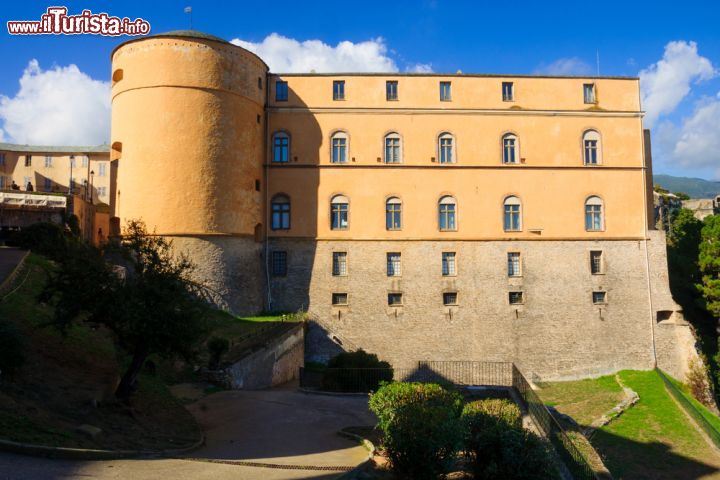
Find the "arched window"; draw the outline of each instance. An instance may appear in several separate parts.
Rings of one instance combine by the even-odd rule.
[[[519,198],[515,196],[508,196],[504,202],[504,231],[519,231],[522,229],[521,202]]]
[[[512,134],[507,134],[502,137],[503,155],[502,160],[504,164],[515,164],[519,163],[519,150],[518,139],[516,135]]]
[[[439,229],[442,231],[447,231],[456,230],[456,218],[457,208],[455,199],[450,196],[443,196],[439,201],[438,207],[439,211]]]
[[[385,136],[385,163],[401,163],[402,159],[401,138],[398,133],[391,133]]]
[[[585,203],[585,227],[587,231],[602,231],[604,228],[604,221],[603,202],[601,198],[596,196],[590,196]]]
[[[290,227],[290,199],[284,195],[280,194],[273,197],[271,203],[271,226],[272,230],[288,230]]]
[[[336,195],[331,200],[331,230],[340,230],[348,228],[349,220],[349,200],[343,195]]]
[[[278,132],[273,135],[273,162],[285,163],[289,161],[290,156],[289,145],[290,140],[288,135],[284,132]]]
[[[344,132],[337,132],[331,136],[331,163],[346,163],[348,154],[348,135]]]
[[[396,197],[389,197],[386,202],[386,230],[401,230],[401,219],[402,203],[400,199]]]
[[[449,133],[442,133],[438,138],[438,153],[439,163],[443,164],[454,163],[456,162],[455,147],[454,137]]]
[[[601,147],[600,136],[598,132],[594,130],[589,130],[583,133],[583,157],[585,165],[598,165],[602,163],[601,158]]]

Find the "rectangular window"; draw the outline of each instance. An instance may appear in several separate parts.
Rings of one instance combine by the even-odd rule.
[[[450,306],[457,305],[458,303],[458,299],[457,292],[446,292],[444,293],[443,294],[443,304],[446,306]]]
[[[514,89],[513,82],[502,82],[502,97],[503,101],[505,101],[509,102],[514,100]]]
[[[439,229],[442,231],[453,231],[456,229],[455,216],[455,203],[441,203],[439,206]]]
[[[287,252],[283,251],[273,251],[271,254],[271,270],[272,276],[277,277],[287,276]]]
[[[275,85],[275,101],[288,101],[288,85],[286,81],[277,81]]]
[[[442,276],[456,276],[456,256],[455,252],[442,252]]]
[[[88,158],[87,156],[83,156],[82,159],[82,167],[87,167],[88,165]]]
[[[45,167],[47,168],[51,168],[53,165],[53,160],[52,156],[46,156],[45,159]]]
[[[591,82],[591,84],[583,84],[584,103],[591,104],[596,103],[595,84]]]
[[[26,189],[27,190],[29,185],[30,187],[31,185],[31,177],[27,176],[24,176],[23,179],[23,183],[22,187]]]
[[[348,305],[348,294],[346,293],[332,293],[332,305],[337,306],[341,306]]]
[[[453,152],[453,139],[450,135],[445,135],[440,137],[439,144],[439,163],[444,164],[450,163],[454,163]]]
[[[504,206],[504,231],[521,231],[520,214],[520,205],[516,204],[510,204],[506,203]]]
[[[507,255],[508,277],[518,277],[522,275],[521,268],[521,256],[519,252],[509,252]]]
[[[331,229],[335,230],[348,229],[348,203],[332,203],[331,206]]]
[[[44,191],[48,192],[51,191],[52,187],[52,183],[51,179],[47,178],[45,178],[43,188],[44,186]]]
[[[273,138],[273,162],[277,162],[286,163],[289,161],[289,138],[286,134],[282,133],[276,133]]]
[[[587,204],[585,208],[586,212],[585,218],[586,228],[587,231],[600,231],[603,229],[602,220],[602,205]]]
[[[443,101],[451,101],[451,82],[440,82],[440,100]]]
[[[402,293],[389,293],[388,296],[388,305],[391,306],[402,306],[403,302],[403,298]]]
[[[25,155],[25,167],[28,167],[32,166],[32,156],[30,155]]]
[[[334,80],[333,83],[333,100],[345,100],[345,81],[341,80]]]
[[[347,138],[344,136],[339,134],[332,137],[332,163],[347,163]]]
[[[606,292],[602,291],[594,291],[592,294],[592,298],[593,304],[605,304],[606,302]]]
[[[395,135],[390,135],[385,138],[385,163],[401,163],[400,152],[400,140],[399,136]]]
[[[402,206],[399,199],[395,198],[390,198],[386,203],[386,230],[401,230],[401,210]]]
[[[0,153],[0,166],[5,166],[5,153]]]
[[[513,292],[509,292],[509,303],[512,305],[524,304],[524,299],[523,292],[521,291],[511,291]]]
[[[332,272],[333,276],[347,276],[347,252],[333,252],[333,257]]]
[[[106,197],[107,187],[101,186],[103,187],[98,187],[98,196],[101,197]]]
[[[386,81],[386,99],[394,101],[398,99],[398,81]]]
[[[591,274],[596,275],[603,273],[603,264],[602,251],[590,251],[590,262]]]
[[[387,253],[387,276],[401,276],[401,254],[396,252],[391,253]]]
[[[585,164],[590,165],[598,165],[597,144],[597,140],[584,140],[585,160]]]
[[[288,230],[290,227],[290,204],[285,197],[282,202],[280,199],[274,200],[271,204],[271,228],[274,230]]]
[[[107,164],[105,163],[99,163],[98,166],[98,174],[101,178],[102,177],[106,176]]]

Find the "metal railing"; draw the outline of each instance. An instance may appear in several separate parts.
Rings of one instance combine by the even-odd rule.
[[[577,480],[589,480],[595,478],[593,470],[585,457],[555,418],[551,414],[519,369],[511,362],[449,361],[420,361],[416,368],[300,368],[300,388],[349,393],[366,393],[375,391],[383,381],[416,382],[429,382],[462,386],[489,386],[508,387],[516,390],[534,423],[551,442],[573,476]]]
[[[700,427],[710,439],[716,447],[720,448],[720,433],[702,414],[686,397],[670,379],[667,374],[658,368],[656,368],[656,371],[665,384],[667,390],[689,416],[693,418]]]
[[[512,387],[516,389],[525,404],[529,414],[538,428],[540,428],[553,445],[575,480],[595,479],[595,474],[590,464],[561,425],[549,411],[527,380],[517,367],[513,364]]]

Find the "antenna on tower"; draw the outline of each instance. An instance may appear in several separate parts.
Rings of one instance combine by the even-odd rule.
[[[189,29],[192,30],[192,7],[190,6],[186,6],[184,9],[184,13],[189,14]]]
[[[597,75],[599,78],[600,74],[600,61],[599,50],[600,49],[596,50],[596,55],[597,71]]]

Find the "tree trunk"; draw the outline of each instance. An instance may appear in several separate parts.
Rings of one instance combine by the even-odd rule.
[[[142,350],[134,353],[130,365],[121,379],[115,393],[116,398],[123,400],[127,400],[135,389],[137,378],[148,355],[147,351]]]

